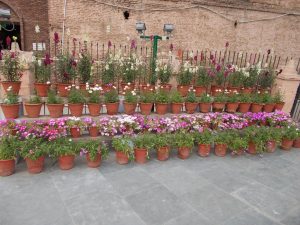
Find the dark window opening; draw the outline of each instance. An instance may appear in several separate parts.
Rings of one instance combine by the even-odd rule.
[[[12,43],[13,41],[13,36],[17,37],[17,41],[19,45],[20,49],[22,49],[21,43],[21,39],[20,24],[16,23],[14,23],[14,25],[10,22],[0,22],[1,26],[0,35],[0,49],[10,49],[11,46],[8,46],[6,42],[7,37],[9,36],[11,40]]]
[[[123,14],[125,19],[128,20],[130,15],[128,11],[124,11]]]

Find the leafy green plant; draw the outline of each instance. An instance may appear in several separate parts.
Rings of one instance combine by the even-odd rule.
[[[272,98],[271,94],[267,93],[264,93],[262,96],[262,103],[266,104],[273,103],[273,96]]]
[[[156,134],[153,140],[154,142],[154,146],[156,149],[164,147],[169,147],[171,143],[171,138],[169,134]]]
[[[51,75],[51,65],[52,61],[50,58],[49,54],[46,54],[45,58],[43,61],[40,59],[36,59],[33,63],[35,79],[35,82],[40,83],[45,83],[50,81]]]
[[[89,156],[92,161],[96,160],[97,156],[97,154],[99,154],[101,155],[101,159],[106,159],[108,155],[109,151],[107,144],[103,141],[101,142],[98,140],[90,140],[86,142],[84,141],[83,141],[79,143],[79,147],[81,151],[81,155],[84,154],[89,154]]]
[[[157,67],[156,69],[158,78],[160,80],[161,84],[168,84],[169,80],[170,81],[172,74],[172,68],[170,64],[167,64],[163,65],[161,67]]]
[[[258,84],[261,88],[265,89],[272,88],[273,85],[275,81],[276,77],[276,72],[270,67],[268,68],[266,68],[263,72],[262,70],[258,78]]]
[[[115,79],[116,67],[114,63],[114,60],[112,54],[107,54],[107,56],[105,58],[105,63],[102,72],[102,83],[106,85],[108,84],[112,84],[113,83]]]
[[[80,120],[82,119],[78,117],[70,117],[66,120],[66,124],[68,128],[74,128],[83,129],[85,128],[85,124],[84,121]]]
[[[101,102],[100,91],[98,90],[90,89],[88,92],[88,103],[99,104]]]
[[[125,93],[124,98],[124,102],[129,103],[137,103],[138,99],[136,92],[133,90],[134,91],[127,90]]]
[[[242,71],[244,72],[244,76],[243,85],[245,88],[251,88],[255,87],[260,71],[260,69],[257,64],[256,66],[249,68],[249,71]]]
[[[204,86],[206,87],[210,85],[212,81],[211,77],[208,74],[206,69],[202,67],[198,69],[196,76],[196,85],[199,86]]]
[[[228,96],[227,97],[227,102],[232,103],[240,102],[239,101],[239,94],[233,94]]]
[[[66,54],[61,54],[58,56],[57,67],[57,77],[59,82],[64,83],[70,83],[71,80],[75,81],[75,80],[77,76],[77,72],[76,68],[77,64],[73,56],[72,56],[68,53]]]
[[[243,73],[241,71],[237,70],[235,72],[229,73],[231,74],[227,77],[228,85],[232,87],[241,87],[243,84]]]
[[[244,103],[251,103],[252,99],[250,94],[240,94],[239,97],[239,102]]]
[[[134,150],[133,152],[134,146],[133,142],[129,137],[123,136],[121,137],[113,137],[112,142],[112,147],[117,151],[123,152],[123,153],[127,155],[130,160],[134,159]]]
[[[19,146],[19,142],[17,138],[13,136],[2,136],[0,140],[0,160],[10,160],[15,159],[16,155],[17,149]]]
[[[228,98],[225,94],[221,93],[217,94],[214,98],[214,102],[218,102],[223,103],[227,102]]]
[[[288,139],[290,140],[294,140],[299,137],[299,129],[295,126],[285,126],[281,128],[281,132],[282,138]]]
[[[198,101],[197,96],[196,98],[195,90],[189,90],[189,91],[186,97],[185,101],[189,103],[197,103]]]
[[[184,100],[181,94],[177,91],[172,91],[171,94],[170,101],[173,103],[183,103],[184,101]]]
[[[27,137],[27,138],[20,142],[19,152],[21,157],[25,158],[24,159],[28,158],[32,160],[36,160],[41,157],[48,153],[48,147],[46,142],[41,138],[34,137],[30,136],[32,137]]]
[[[62,104],[63,102],[62,98],[59,97],[54,90],[50,90],[48,93],[47,103],[50,104]]]
[[[218,131],[214,137],[214,143],[217,144],[228,144],[231,138],[231,137],[227,131],[219,131],[219,133]]]
[[[254,143],[256,147],[256,151],[260,153],[264,152],[266,149],[266,144],[268,137],[268,133],[265,127],[252,126],[248,126],[250,127],[247,127],[243,130],[244,136],[247,139],[248,143],[250,142]]]
[[[117,90],[114,88],[112,88],[112,89],[105,93],[104,94],[104,102],[107,103],[115,103],[119,102],[119,98]]]
[[[252,102],[255,103],[260,104],[264,103],[263,96],[258,93],[254,93],[256,94],[253,94],[251,98],[252,98]]]
[[[213,140],[214,140],[213,135],[213,134],[209,129],[208,131],[207,129],[202,132],[196,132],[194,135],[195,142],[198,144],[212,144]]]
[[[176,79],[177,77],[177,81],[179,85],[190,85],[193,78],[193,74],[191,66],[189,63],[190,62],[185,62],[181,67],[179,73],[178,72]]]
[[[150,150],[153,146],[154,148],[154,136],[151,134],[144,134],[140,135],[137,135],[137,136],[133,138],[134,147],[140,149],[144,149],[144,148],[148,150]]]
[[[19,96],[13,92],[11,85],[7,90],[6,95],[6,96],[3,101],[4,104],[8,104],[9,105],[14,104],[18,104],[19,100]]]
[[[153,93],[151,92],[143,92],[140,96],[140,102],[145,103],[153,103],[155,101],[155,97]]]
[[[194,145],[194,138],[192,134],[190,133],[182,132],[178,132],[173,135],[173,139],[172,142],[175,146],[176,147],[180,148],[181,147],[187,147],[192,148]]]
[[[42,102],[40,97],[38,96],[31,96],[29,100],[29,103],[32,104],[38,104]]]
[[[48,148],[50,157],[55,158],[60,157],[58,156],[76,155],[78,154],[80,149],[78,144],[75,143],[71,140],[73,139],[63,138],[59,138],[47,143]]]
[[[213,98],[208,94],[202,94],[199,100],[200,103],[211,103],[213,100]]]
[[[68,103],[74,104],[81,103],[85,103],[86,101],[83,93],[80,89],[76,87],[77,88],[71,88],[69,92],[68,99]]]
[[[273,127],[266,127],[266,140],[269,141],[276,141],[278,143],[281,141],[282,137],[282,132],[281,128]]]
[[[14,52],[8,52],[3,55],[3,62],[1,65],[1,71],[5,79],[5,81],[14,82],[18,81],[21,79],[22,75],[23,67],[20,60],[19,54]]]
[[[283,96],[280,91],[277,91],[274,96],[273,99],[274,102],[276,103],[280,103],[285,102],[283,100]]]
[[[235,136],[237,137],[232,137],[231,141],[228,143],[230,143],[229,145],[231,150],[235,153],[236,153],[241,150],[245,150],[248,146],[248,142],[246,138],[242,136]]]
[[[160,103],[169,103],[169,94],[165,91],[159,90],[155,95],[155,102]]]
[[[86,83],[90,81],[92,72],[92,59],[90,55],[86,52],[82,52],[84,53],[81,53],[79,58],[78,67],[77,65],[80,81],[82,83]]]

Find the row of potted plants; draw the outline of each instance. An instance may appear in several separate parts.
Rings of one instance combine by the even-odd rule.
[[[300,131],[295,126],[273,127],[267,127],[251,126],[239,131],[238,130],[214,131],[206,129],[202,132],[196,132],[192,133],[184,132],[177,132],[173,134],[153,134],[147,133],[135,136],[125,136],[113,137],[112,142],[112,146],[116,152],[116,161],[120,164],[126,164],[134,158],[137,163],[144,164],[150,158],[149,151],[154,149],[157,153],[157,160],[164,161],[168,159],[173,148],[177,148],[177,154],[180,159],[187,159],[190,155],[196,142],[198,149],[198,154],[202,157],[206,157],[210,155],[212,144],[214,147],[214,151],[217,156],[224,157],[229,150],[232,155],[241,155],[246,151],[251,154],[260,154],[264,152],[272,153],[276,150],[277,144],[280,144],[280,148],[284,150],[290,150],[293,146],[300,149]],[[24,158],[30,173],[40,173],[43,169],[46,154],[58,160],[59,166],[62,170],[68,170],[73,168],[76,154],[85,155],[89,166],[95,168],[100,166],[101,160],[106,158],[109,150],[106,143],[95,140],[78,142],[74,143],[72,139],[68,139],[64,137],[50,141],[28,134],[25,139],[18,139],[17,137],[9,135],[1,137],[0,154],[0,176],[9,176],[14,172],[15,164],[15,158],[17,154]]]

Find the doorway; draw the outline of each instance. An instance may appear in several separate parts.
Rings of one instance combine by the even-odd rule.
[[[5,49],[9,49],[10,47],[11,46],[7,46],[6,39],[9,36],[11,40],[12,41],[13,41],[12,37],[15,36],[17,37],[17,41],[19,45],[21,50],[22,50],[21,42],[22,43],[21,37],[21,33],[20,24],[18,23],[12,23],[8,21],[0,21],[1,28],[0,33],[0,50]]]

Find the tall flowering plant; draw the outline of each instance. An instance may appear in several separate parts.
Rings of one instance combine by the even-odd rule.
[[[79,54],[79,58],[78,65],[77,67],[80,80],[80,82],[84,84],[90,82],[92,77],[92,70],[93,62],[92,58],[85,49]]]
[[[77,62],[73,56],[69,54],[60,54],[58,57],[57,69],[58,81],[61,83],[70,83],[71,81],[75,82],[75,80],[77,77]]]
[[[1,73],[3,74],[5,81],[14,82],[20,81],[21,78],[23,74],[22,73],[24,67],[23,66],[18,53],[16,52],[6,52],[8,53],[4,53],[3,58],[2,57],[3,62],[1,66]]]
[[[47,53],[43,59],[41,58],[35,58],[33,62],[34,68],[35,82],[40,83],[49,83],[50,85],[51,71],[51,65],[53,61],[50,57],[51,56]]]

